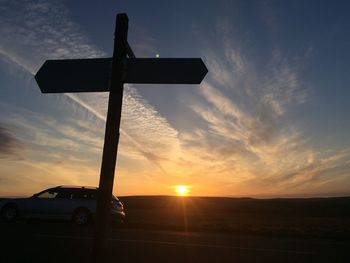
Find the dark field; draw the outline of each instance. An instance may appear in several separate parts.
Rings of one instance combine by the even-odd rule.
[[[350,198],[302,199],[274,199],[264,200],[243,198],[159,197],[121,197],[127,213],[127,222],[121,226],[112,226],[107,233],[105,254],[107,262],[182,262],[186,263],[227,262],[318,262],[350,262]],[[90,262],[94,235],[94,226],[80,227],[68,222],[20,221],[13,224],[0,223],[0,246],[3,250],[0,254],[0,262]]]
[[[167,230],[211,232],[276,236],[283,236],[317,238],[325,238],[350,240],[350,197],[293,199],[267,199],[233,198],[193,197],[170,197],[162,196],[146,197],[137,196],[133,197],[121,197],[127,216],[127,221],[124,225],[125,228],[133,228]]]

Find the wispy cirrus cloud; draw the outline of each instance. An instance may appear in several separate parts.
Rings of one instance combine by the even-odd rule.
[[[328,185],[340,180],[348,180],[350,154],[349,149],[319,152],[309,141],[301,127],[296,126],[294,120],[286,118],[287,114],[307,99],[308,89],[300,77],[299,71],[300,65],[291,63],[287,56],[277,49],[271,51],[270,59],[265,62],[266,67],[259,68],[255,60],[249,57],[248,48],[243,48],[239,42],[235,42],[228,22],[219,23],[219,31],[222,38],[222,53],[208,50],[203,54],[210,73],[209,77],[198,92],[205,102],[193,102],[191,108],[206,124],[205,128],[180,134],[183,149],[187,150],[192,161],[189,165],[198,169],[193,169],[193,174],[206,174],[207,180],[211,181],[219,174],[226,183],[226,193],[239,194],[246,192],[254,192],[258,194],[291,194],[322,191],[326,193]],[[193,163],[200,163],[202,167],[196,167]]]
[[[2,53],[7,55],[11,60],[17,61],[27,69],[31,69],[30,73],[34,74],[42,63],[44,61],[49,58],[68,58],[95,57],[104,56],[106,52],[103,52],[93,45],[85,35],[81,33],[78,26],[70,20],[70,15],[66,8],[58,1],[48,1],[44,0],[32,1],[12,1],[2,0],[1,15],[0,23],[1,23],[0,31],[3,37],[0,44]]]
[[[20,155],[20,148],[24,147],[23,146],[21,142],[4,124],[0,123],[0,158],[13,159],[18,159]]]
[[[0,33],[3,37],[0,43],[0,53],[2,57],[30,73],[34,74],[42,63],[47,59],[68,58],[90,58],[107,56],[105,52],[97,48],[81,31],[79,27],[72,20],[68,11],[59,1],[48,1],[44,0],[30,1],[10,1],[2,0],[3,4],[0,10]],[[169,124],[166,119],[162,117],[144,100],[137,93],[130,85],[125,90],[122,119],[128,119],[122,122],[122,135],[128,143],[124,144],[123,150],[133,156],[142,156],[160,167],[156,156],[162,156],[171,154],[173,146],[177,144],[177,133]],[[106,110],[108,94],[100,93],[96,94],[67,94],[67,98],[103,122]]]
[[[348,149],[320,151],[313,147],[304,131],[289,115],[293,110],[308,99],[308,90],[300,75],[300,64],[304,59],[293,60],[281,50],[276,48],[270,51],[262,63],[249,52],[252,47],[245,44],[231,31],[232,25],[229,20],[222,20],[218,25],[219,35],[213,49],[209,40],[203,54],[209,73],[205,81],[200,87],[195,101],[188,104],[190,108],[177,111],[185,118],[188,109],[194,117],[193,129],[177,130],[146,101],[141,97],[132,85],[125,86],[123,106],[120,151],[118,158],[120,180],[140,192],[148,186],[148,193],[167,193],[163,185],[187,182],[193,185],[193,192],[219,195],[276,194],[280,195],[328,191],[340,192],[342,185],[350,184],[349,173],[350,154]],[[1,169],[8,175],[1,181],[14,182],[16,175],[25,169],[29,170],[26,180],[15,183],[24,187],[26,181],[42,186],[48,176],[53,183],[60,184],[66,182],[76,183],[83,182],[95,184],[100,160],[108,93],[94,94],[66,94],[62,100],[75,110],[74,117],[82,112],[87,115],[79,119],[61,118],[57,120],[44,114],[25,113],[26,119],[14,115],[5,122],[25,131],[19,139],[30,144],[25,153],[27,158],[17,163],[0,163]],[[62,2],[45,0],[27,1],[2,1],[0,8],[0,55],[2,59],[33,75],[44,60],[59,58],[80,58],[106,56],[105,52],[96,47],[74,22]],[[144,32],[138,32],[141,37],[135,47],[137,53],[146,56],[154,54],[156,41]],[[141,178],[153,183],[146,186]],[[274,18],[266,22],[276,23]],[[122,174],[128,174],[126,180]]]

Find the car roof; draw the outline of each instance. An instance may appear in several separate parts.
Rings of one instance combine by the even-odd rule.
[[[76,186],[64,185],[60,185],[62,186],[58,186],[54,188],[65,189],[84,189],[91,190],[95,190],[99,189],[97,187],[81,186]]]
[[[46,189],[36,194],[39,194],[49,190],[60,189],[64,189],[62,190],[68,189],[66,190],[75,189],[80,189],[85,190],[96,191],[100,188],[97,187],[85,186],[67,185],[62,185],[54,187],[47,189]],[[120,199],[116,196],[117,195],[112,194],[112,196],[118,200]]]

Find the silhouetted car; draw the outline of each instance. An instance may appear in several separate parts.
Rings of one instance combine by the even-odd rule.
[[[2,219],[8,222],[12,222],[19,218],[29,218],[52,219],[72,220],[75,223],[79,225],[84,225],[92,221],[95,218],[98,188],[65,186],[59,186],[57,187],[51,188],[38,193],[29,198],[22,198],[6,199],[1,202],[0,209]],[[112,221],[123,222],[125,218],[125,214],[123,206],[117,197],[112,195],[111,202],[111,215],[110,217]]]

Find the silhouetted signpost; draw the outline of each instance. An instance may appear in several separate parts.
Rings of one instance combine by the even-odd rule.
[[[109,91],[109,97],[105,133],[102,161],[99,185],[99,194],[97,202],[96,221],[96,230],[92,258],[94,262],[102,262],[104,257],[105,238],[110,210],[110,205],[112,193],[119,137],[119,132],[122,106],[123,88],[123,83],[174,84],[199,84],[205,76],[208,71],[202,60],[198,58],[136,58],[132,50],[127,42],[128,18],[126,14],[117,14],[116,23],[113,58],[76,59],[58,60],[47,60],[36,74],[35,78],[42,93],[100,92],[104,92]]]

